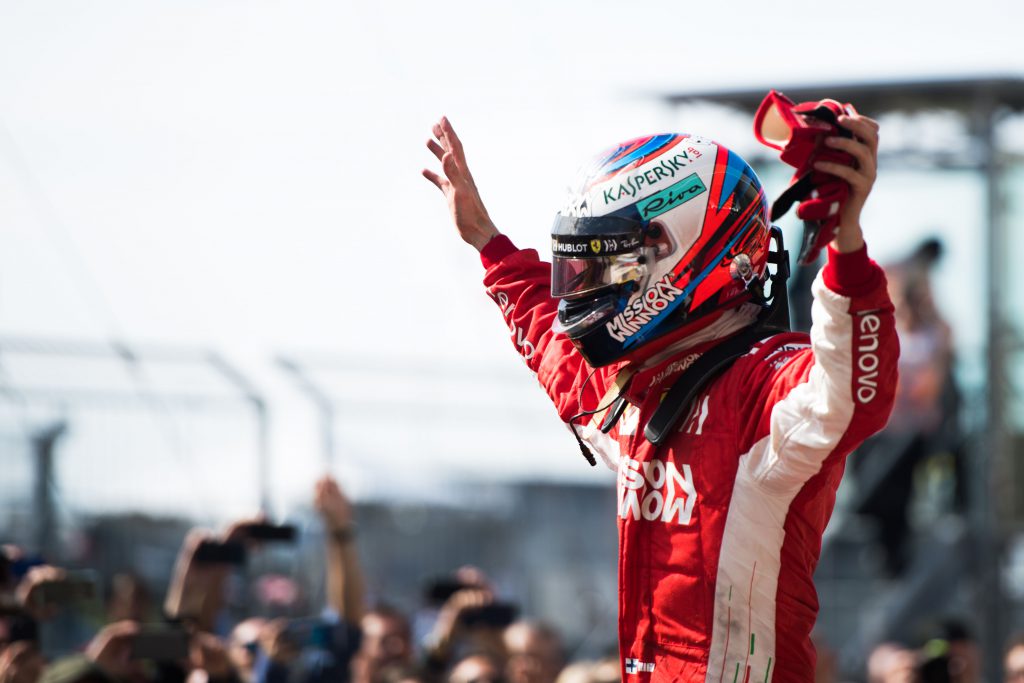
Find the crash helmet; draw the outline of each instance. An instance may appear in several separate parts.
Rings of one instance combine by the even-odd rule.
[[[752,169],[738,154],[706,138],[685,134],[663,134],[629,140],[601,154],[581,170],[564,207],[558,212],[552,230],[552,295],[560,300],[555,328],[569,337],[592,367],[600,367],[620,360],[642,357],[646,346],[669,335],[681,338],[729,310],[750,302],[765,303],[758,295],[766,278],[770,233],[768,206],[762,186]]]

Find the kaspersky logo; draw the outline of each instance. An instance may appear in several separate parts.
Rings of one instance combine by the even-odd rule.
[[[601,188],[600,195],[604,206],[616,205],[624,200],[632,200],[644,195],[644,193],[668,180],[674,179],[690,165],[702,156],[702,152],[691,146],[671,156],[666,156],[647,166],[638,168],[626,177],[617,176],[614,182]]]

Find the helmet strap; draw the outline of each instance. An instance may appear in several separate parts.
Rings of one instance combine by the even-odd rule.
[[[775,241],[777,247],[773,250],[769,250],[767,261],[769,265],[775,265],[776,269],[773,275],[769,269],[763,281],[753,281],[757,289],[754,297],[760,297],[760,303],[768,305],[758,318],[755,327],[780,332],[787,332],[791,330],[787,283],[790,274],[789,253],[785,248],[781,229],[777,226],[773,225],[770,230],[770,238]],[[764,296],[764,285],[767,281],[771,283],[771,293],[770,298]]]
[[[786,283],[790,273],[788,252],[784,247],[782,232],[777,226],[771,226],[771,237],[776,243],[776,250],[769,250],[768,263],[777,267],[773,275],[769,269],[764,280],[754,280],[750,289],[754,292],[755,300],[767,305],[751,327],[708,350],[677,378],[645,426],[644,433],[647,440],[656,446],[660,445],[673,430],[680,419],[689,412],[692,403],[708,384],[732,365],[735,360],[744,355],[759,341],[779,333],[791,331]],[[764,285],[767,281],[772,285],[770,298],[764,296]]]

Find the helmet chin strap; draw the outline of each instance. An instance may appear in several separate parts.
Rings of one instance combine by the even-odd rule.
[[[768,264],[777,266],[774,275],[769,270],[763,282],[755,280],[747,287],[753,292],[755,300],[767,305],[750,328],[708,350],[677,378],[644,428],[645,437],[655,446],[660,445],[673,430],[678,422],[689,410],[692,403],[703,389],[714,379],[730,367],[735,360],[749,352],[752,347],[761,340],[779,333],[791,331],[786,283],[789,275],[789,261],[788,252],[784,247],[782,232],[776,225],[771,227],[771,237],[776,241],[776,249],[768,254]],[[770,298],[766,298],[764,292],[764,282],[771,282]]]
[[[789,252],[785,249],[782,231],[778,226],[771,225],[771,237],[776,243],[776,250],[769,250],[767,260],[769,265],[776,265],[775,273],[767,272],[764,281],[753,281],[747,290],[753,291],[758,303],[768,304],[758,319],[757,327],[778,332],[790,332],[791,328],[787,282],[790,275]],[[767,281],[771,283],[771,292],[769,298],[764,295],[764,285]]]

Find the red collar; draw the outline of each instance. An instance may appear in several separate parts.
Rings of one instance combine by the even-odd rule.
[[[668,389],[679,375],[688,368],[702,355],[717,344],[721,343],[722,339],[714,339],[683,350],[674,351],[663,360],[641,370],[635,372],[622,393],[631,404],[640,405],[652,392],[658,392]]]

